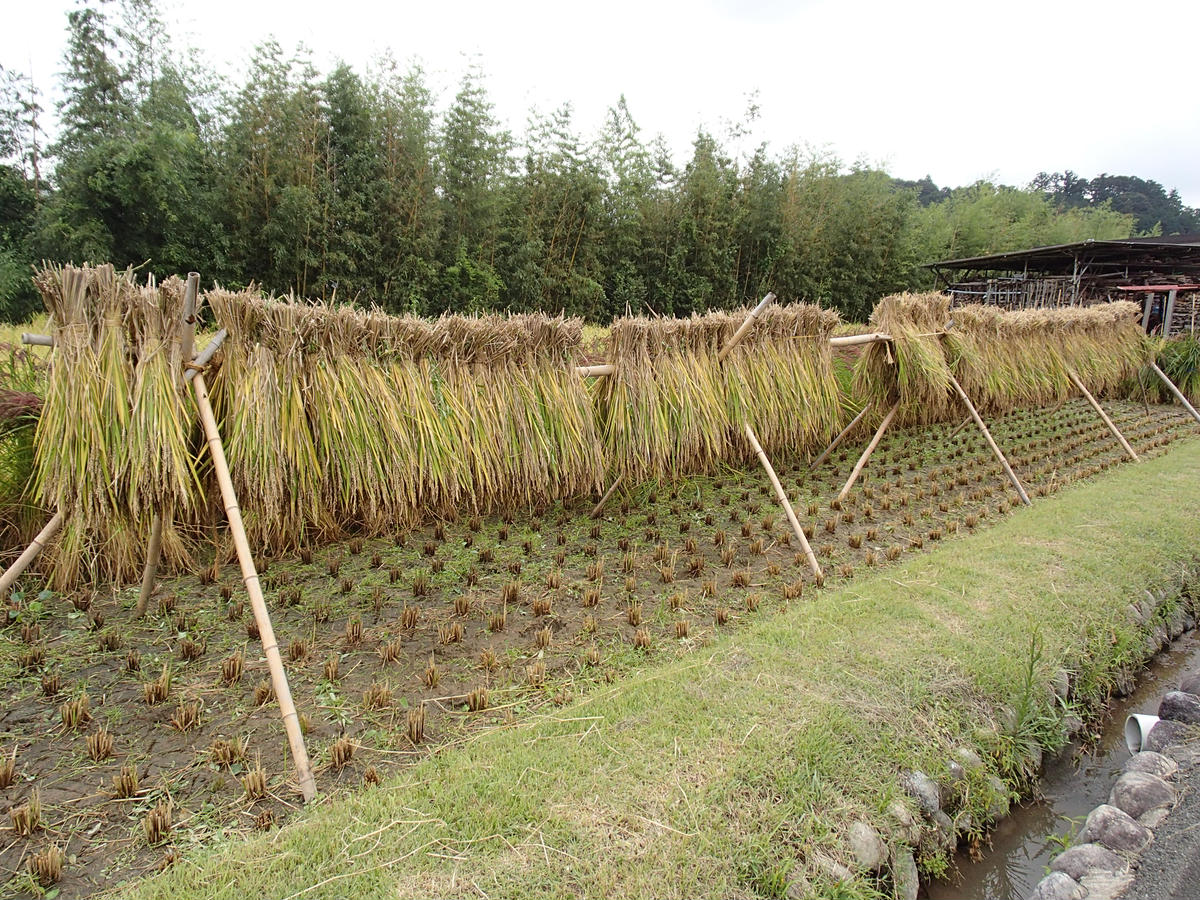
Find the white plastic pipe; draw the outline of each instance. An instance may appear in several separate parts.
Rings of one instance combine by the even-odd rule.
[[[1144,714],[1132,714],[1127,717],[1124,728],[1125,740],[1130,753],[1135,754],[1141,751],[1153,727],[1159,720],[1159,716]]]

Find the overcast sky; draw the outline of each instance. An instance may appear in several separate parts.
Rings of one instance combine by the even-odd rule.
[[[1141,1],[1011,0],[987,4],[963,0],[711,0],[590,3],[462,0],[407,2],[275,0],[166,0],[161,8],[215,69],[237,79],[256,42],[273,35],[288,49],[303,41],[324,70],[341,58],[363,71],[373,56],[389,48],[398,60],[420,60],[444,107],[472,57],[481,65],[498,116],[519,133],[532,106],[548,112],[568,101],[573,105],[577,132],[590,136],[622,93],[647,139],[661,132],[683,161],[698,125],[720,133],[726,120],[741,121],[752,97],[761,111],[752,137],[779,152],[792,143],[829,150],[846,162],[865,160],[905,179],[930,174],[939,185],[962,185],[983,177],[1022,186],[1041,170],[1139,175],[1179,189],[1187,205],[1200,206],[1200,71],[1191,45],[1200,28],[1198,0]],[[10,3],[0,35],[0,64],[32,74],[49,93],[62,66],[68,0]]]

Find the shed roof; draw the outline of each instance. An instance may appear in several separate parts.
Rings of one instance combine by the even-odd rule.
[[[1161,237],[1114,240],[1092,240],[972,257],[944,260],[926,264],[927,268],[938,270],[956,270],[1030,272],[1049,275],[1069,275],[1085,264],[1093,275],[1111,271],[1129,270],[1131,275],[1151,272],[1200,273],[1200,233]]]

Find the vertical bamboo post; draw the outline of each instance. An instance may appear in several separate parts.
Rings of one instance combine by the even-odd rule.
[[[147,554],[140,591],[134,615],[136,619],[144,616],[151,596],[153,592],[161,555],[163,528],[163,516],[156,512],[153,517],[151,527],[151,532],[147,549]]]
[[[0,578],[0,598],[6,597],[10,589],[16,581],[38,555],[47,543],[60,528],[64,520],[63,512],[59,511],[54,515],[37,535],[26,549],[8,568]]]
[[[768,476],[772,484],[778,499],[793,530],[800,542],[810,567],[814,575],[819,581],[823,579],[823,573],[791,504],[769,460],[750,425],[746,424],[745,433]]]
[[[878,427],[870,442],[857,462],[848,480],[838,496],[839,501],[844,500],[861,473],[868,460],[897,413],[900,405],[899,400],[888,412]]]
[[[252,555],[216,422],[203,373],[196,370],[192,382],[197,404],[246,588],[267,660],[273,689],[278,703],[293,757],[300,789],[305,801],[311,801],[316,793],[316,787],[298,718]]]
[[[1194,419],[1200,423],[1200,415],[1186,397],[1153,360],[1149,365],[1153,370]]]
[[[1068,370],[1068,374],[1072,381],[1092,406],[1133,461],[1140,461],[1140,459],[1127,440],[1073,370]]]
[[[1023,503],[1027,506],[1032,506],[1031,501],[1005,456],[996,443],[974,405],[955,377],[951,374],[950,382],[969,412],[970,416],[979,428],[992,451],[1000,463],[1005,473],[1016,489]]]
[[[844,429],[834,438],[832,442],[818,457],[810,466],[811,469],[815,469],[821,465],[826,459],[840,444],[843,440],[865,416],[871,407],[871,403],[869,401],[864,407]]]
[[[164,511],[158,510],[153,517],[142,581],[134,616],[139,619],[145,614],[149,600],[153,592],[161,560],[162,539],[164,524]],[[186,283],[182,318],[180,325],[181,367],[177,377],[178,384],[181,391],[185,388],[184,374],[188,364],[192,361],[196,326],[196,308],[198,296],[199,273],[190,272]]]

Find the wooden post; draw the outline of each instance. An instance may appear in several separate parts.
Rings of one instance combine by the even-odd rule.
[[[839,446],[842,441],[864,417],[870,409],[872,403],[868,402],[864,407],[844,429],[836,436],[832,442],[818,457],[810,466],[811,470],[819,467],[832,452]]]
[[[180,328],[181,367],[177,377],[180,391],[186,386],[185,373],[187,365],[192,361],[196,326],[196,308],[198,297],[199,273],[191,272],[188,276],[184,295],[183,312]],[[160,509],[153,516],[141,587],[135,611],[135,618],[140,618],[144,615],[154,588],[161,560],[163,521],[163,513]]]
[[[844,500],[863,469],[873,451],[877,446],[886,430],[896,415],[901,404],[897,401],[884,418],[867,447],[856,464],[848,480],[838,496],[839,501]]]
[[[1004,455],[996,443],[974,405],[955,377],[950,374],[950,382],[968,410],[971,417],[979,428],[992,451],[1000,463],[1005,473],[1016,489],[1023,503],[1027,506],[1032,506],[1031,502],[1021,483]]]
[[[612,495],[624,481],[626,476],[623,473],[616,478],[613,483],[593,509],[591,513],[591,518],[598,518],[605,505]]]
[[[1074,371],[1068,369],[1068,374],[1072,381],[1092,406],[1133,461],[1140,461],[1138,456],[1121,432],[1105,412]]]
[[[240,513],[237,496],[232,482],[203,373],[197,370],[192,382],[199,412],[237,554],[243,578],[268,664],[271,680],[291,749],[301,793],[306,801],[311,801],[316,793],[316,787],[297,714],[291,695],[285,671]]]
[[[723,362],[730,352],[739,344],[763,310],[777,299],[775,293],[768,293],[750,313],[730,339],[721,350],[718,355],[718,363]]]
[[[64,520],[61,510],[53,516],[18,558],[0,577],[0,598],[6,598],[13,585],[38,555],[47,543],[60,528]]]
[[[1184,395],[1154,361],[1151,361],[1150,366],[1153,370],[1185,408],[1196,421],[1200,423],[1200,415]]]
[[[794,510],[769,460],[750,425],[746,424],[745,433],[768,476],[774,488],[777,497],[791,525],[793,530],[800,542],[814,576],[820,581],[824,578],[821,568],[798,520]]]

